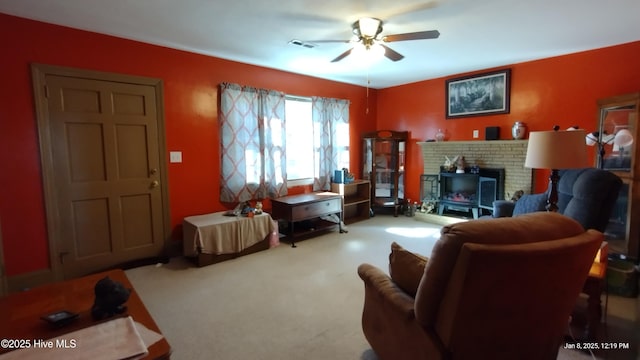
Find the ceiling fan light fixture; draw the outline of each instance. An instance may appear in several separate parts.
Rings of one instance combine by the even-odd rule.
[[[366,55],[367,50],[365,45],[361,43],[356,43],[358,44],[355,44],[351,52],[352,56],[357,59],[361,59],[365,57]]]
[[[372,57],[376,58],[380,58],[384,56],[385,54],[385,49],[381,44],[377,43],[373,43],[368,49],[371,53]]]
[[[381,45],[377,43],[373,43],[369,45],[359,43],[354,45],[353,49],[351,51],[351,55],[355,61],[367,62],[371,62],[383,57],[385,54],[385,48]]]
[[[364,17],[359,19],[355,24],[355,28],[359,29],[360,35],[367,38],[375,38],[382,30],[382,20],[375,18]]]

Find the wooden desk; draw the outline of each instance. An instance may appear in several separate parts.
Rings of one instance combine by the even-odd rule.
[[[92,318],[90,311],[94,300],[94,287],[97,281],[106,276],[121,283],[132,291],[126,305],[128,311],[120,316],[131,316],[133,320],[162,335],[162,333],[133,287],[123,270],[113,270],[75,279],[45,285],[22,292],[12,294],[0,299],[0,339],[40,339],[45,340],[97,324]],[[75,322],[55,330],[47,323],[39,318],[40,316],[60,310],[66,310],[81,314]],[[171,347],[164,337],[159,341],[153,344],[148,348],[149,354],[143,359],[170,359]],[[0,349],[0,353],[8,352],[8,349]]]
[[[281,219],[286,220],[289,224],[287,237],[291,240],[291,246],[296,247],[294,239],[296,235],[300,235],[327,228],[326,224],[319,224],[309,231],[296,234],[294,227],[294,223],[306,220],[313,220],[327,215],[336,214],[339,218],[338,224],[340,233],[346,232],[342,227],[343,218],[342,215],[342,195],[330,192],[317,192],[304,194],[287,196],[271,200],[272,206],[272,215],[274,219]]]

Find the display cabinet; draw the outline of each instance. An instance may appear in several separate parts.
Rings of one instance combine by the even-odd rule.
[[[389,209],[393,211],[394,216],[397,216],[404,202],[404,178],[405,152],[406,142],[408,138],[408,132],[402,132],[387,130],[383,130],[363,134],[363,175],[364,179],[369,180],[371,187],[371,207],[374,212],[380,210]]]
[[[640,93],[633,93],[598,100],[599,114],[598,129],[594,134],[596,139],[595,143],[600,147],[596,157],[596,167],[614,172],[624,181],[617,202],[605,233],[611,252],[625,255],[637,260],[640,256],[639,242],[640,230],[640,164],[638,160],[640,153],[640,148],[637,144],[639,134],[638,127],[638,115],[640,107]]]

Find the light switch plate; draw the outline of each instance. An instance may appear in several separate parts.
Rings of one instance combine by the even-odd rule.
[[[182,163],[182,152],[180,151],[171,151],[170,154],[170,163]]]
[[[478,138],[479,136],[479,130],[473,130],[473,138]]]

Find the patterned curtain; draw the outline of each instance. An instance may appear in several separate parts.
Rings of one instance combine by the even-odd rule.
[[[347,100],[312,97],[312,117],[314,134],[315,164],[315,173],[313,187],[314,191],[326,190],[330,189],[332,175],[334,170],[339,169],[339,152],[340,148],[336,145],[337,133],[340,124],[349,124],[349,101]]]
[[[279,197],[287,195],[285,149],[285,94],[280,92],[241,86],[236,84],[221,83],[221,181],[220,202],[237,202],[270,197]]]

